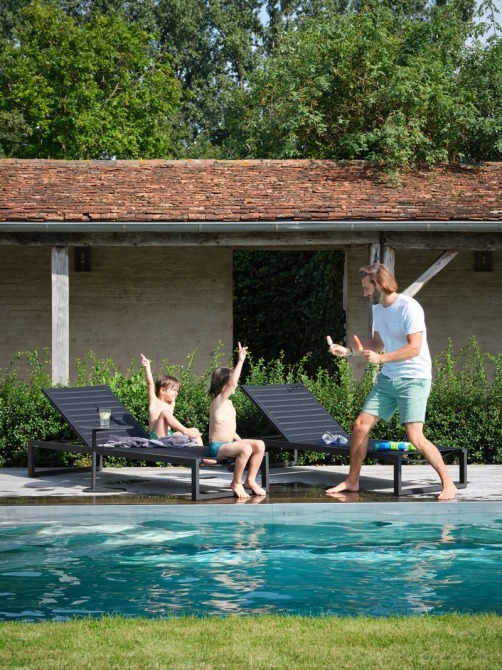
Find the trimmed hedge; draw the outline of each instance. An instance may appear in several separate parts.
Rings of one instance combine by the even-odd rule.
[[[473,337],[463,349],[455,354],[451,340],[446,350],[434,360],[435,377],[428,405],[425,433],[434,443],[467,448],[470,463],[502,464],[502,355],[483,354]],[[42,394],[43,387],[52,386],[48,350],[18,353],[11,364],[0,376],[0,467],[27,467],[27,441],[32,438],[55,440],[68,436],[69,428]],[[349,433],[354,421],[373,382],[376,366],[369,365],[363,378],[355,379],[350,361],[343,359],[328,359],[329,370],[321,367],[313,377],[305,372],[308,356],[295,365],[287,365],[282,357],[268,362],[249,355],[243,375],[247,384],[304,383],[323,405]],[[98,359],[91,351],[85,359],[76,361],[76,374],[72,387],[107,383],[143,426],[147,427],[147,396],[143,369],[134,363],[126,374],[122,374],[111,359]],[[177,401],[176,415],[184,424],[197,426],[207,438],[209,408],[208,385],[211,369],[227,363],[219,346],[206,373],[198,376],[193,371],[194,354],[187,356],[187,365],[173,366],[166,360],[154,368],[154,375],[164,371],[181,379],[182,389]],[[242,391],[237,390],[233,400],[237,410],[239,433],[244,436],[258,436],[271,433],[266,420]],[[75,465],[89,462],[85,456],[60,452],[44,452],[39,459],[47,465]],[[396,414],[390,422],[380,422],[373,431],[373,437],[403,439],[404,431]],[[322,453],[299,454],[302,463],[341,462],[341,456],[334,459]]]

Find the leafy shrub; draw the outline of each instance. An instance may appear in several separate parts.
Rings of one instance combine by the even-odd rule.
[[[426,435],[437,444],[444,444],[467,448],[470,462],[487,463],[502,463],[502,354],[494,355],[482,353],[475,338],[471,338],[467,344],[458,354],[454,354],[451,339],[448,344],[447,349],[434,360],[436,375],[429,400],[426,427]]]
[[[434,361],[435,377],[428,405],[425,433],[434,443],[468,448],[469,461],[473,463],[502,463],[502,355],[483,354],[473,337],[464,348],[455,355],[452,342]],[[10,365],[0,376],[0,467],[26,467],[28,439],[58,440],[68,435],[68,427],[42,393],[43,387],[52,386],[48,350],[18,353]],[[350,362],[344,359],[333,359],[331,369],[319,368],[313,376],[306,373],[307,356],[295,365],[286,364],[282,355],[273,360],[255,359],[249,354],[242,380],[246,384],[303,383],[349,433],[373,382],[377,367],[369,364],[362,379],[356,379]],[[112,359],[98,359],[91,351],[84,360],[76,360],[76,386],[108,384],[123,403],[146,429],[147,425],[147,396],[143,368],[133,363],[127,374],[121,374]],[[208,395],[209,378],[212,370],[219,365],[232,363],[225,360],[219,345],[207,371],[200,376],[193,372],[194,353],[187,356],[187,365],[172,365],[163,360],[153,375],[164,372],[179,377],[182,387],[177,400],[176,415],[186,425],[199,427],[207,443],[210,399]],[[257,437],[273,434],[266,419],[240,388],[232,398],[237,411],[239,433],[244,436]],[[47,451],[40,455],[40,461],[48,465],[70,465],[88,462],[88,457],[77,454]],[[404,439],[404,431],[396,414],[390,422],[380,422],[373,431],[372,437]],[[317,453],[299,453],[300,463],[341,462],[341,458]],[[283,454],[276,453],[273,458],[280,458]]]
[[[34,438],[43,439],[48,436],[52,439],[60,439],[67,429],[65,423],[42,394],[42,388],[51,385],[51,379],[48,371],[50,367],[47,349],[40,354],[36,349],[32,352],[24,352],[18,353],[5,373],[0,378],[0,466],[27,466],[27,444],[29,439]]]

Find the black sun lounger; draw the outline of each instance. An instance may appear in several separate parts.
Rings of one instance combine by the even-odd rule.
[[[65,441],[57,442],[34,439],[28,442],[28,477],[36,477],[35,456],[37,449],[58,450],[92,455],[92,484],[89,492],[96,491],[96,472],[102,469],[102,456],[110,455],[131,460],[160,462],[188,466],[191,470],[191,488],[192,500],[214,499],[233,496],[233,492],[226,489],[220,490],[211,485],[211,490],[201,491],[200,470],[201,459],[209,457],[209,451],[203,447],[188,447],[179,449],[162,447],[104,447],[111,434],[136,438],[148,438],[147,433],[119,400],[107,385],[83,387],[45,388],[43,392],[69,425],[78,438],[72,442]],[[100,429],[98,410],[99,406],[111,408],[110,429]],[[261,468],[261,483],[263,488],[268,491],[268,454],[265,454]],[[48,474],[47,469],[37,474]],[[59,471],[68,472],[68,468]]]
[[[350,445],[350,437],[340,425],[323,407],[303,384],[242,385],[241,388],[263,413],[277,434],[272,437],[262,437],[268,449],[276,449],[313,452],[318,452],[349,457]],[[394,495],[399,496],[409,493],[424,493],[440,490],[440,485],[421,487],[402,487],[402,462],[425,462],[418,452],[388,451],[377,451],[374,446],[376,440],[370,440],[367,458],[393,463],[394,469]],[[462,448],[438,447],[443,457],[453,456],[459,463],[459,481],[455,483],[458,488],[465,488],[467,484],[467,450]],[[326,445],[322,439],[322,435],[327,432],[345,437],[349,441],[344,445]]]

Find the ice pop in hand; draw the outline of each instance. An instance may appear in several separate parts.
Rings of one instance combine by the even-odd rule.
[[[356,345],[356,346],[360,352],[364,352],[364,348],[360,340],[357,335],[354,335],[353,338]]]
[[[332,340],[331,336],[327,335],[329,336],[326,336],[326,339],[329,346],[331,346],[333,344],[333,340]]]

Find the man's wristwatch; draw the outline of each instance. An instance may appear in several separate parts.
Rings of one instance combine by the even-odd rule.
[[[347,358],[349,358],[353,356],[353,352],[352,347],[347,347],[346,359]]]

